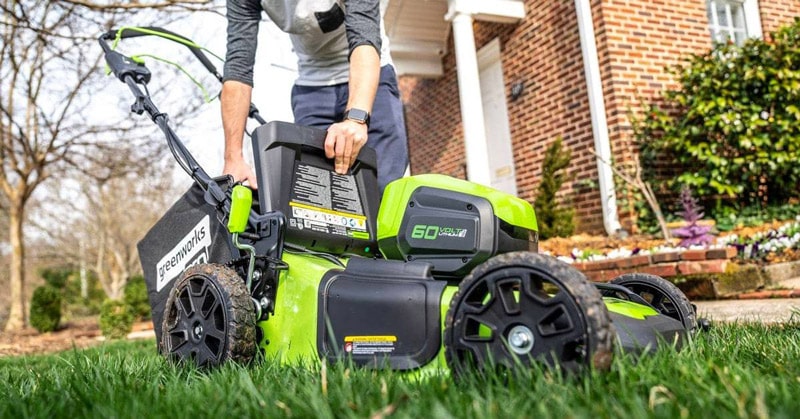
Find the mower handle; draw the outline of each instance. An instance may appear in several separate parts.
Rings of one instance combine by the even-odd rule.
[[[192,53],[211,74],[221,83],[223,82],[223,77],[209,59],[200,46],[190,39],[178,34],[163,28],[151,26],[146,26],[142,27],[123,27],[119,29],[112,29],[102,34],[99,38],[102,47],[106,54],[106,60],[109,61],[109,52],[113,51],[107,42],[117,39],[123,39],[148,36],[156,36],[179,43],[187,47]],[[248,117],[255,120],[260,124],[267,124],[266,120],[262,118],[256,106],[252,103],[249,104]],[[123,76],[115,71],[115,74],[124,82]],[[113,67],[110,62],[109,65]]]
[[[158,27],[145,26],[147,27],[124,27],[117,30],[110,30],[100,36],[100,38],[106,41],[117,39],[123,39],[148,36],[157,36],[177,42],[187,47],[211,74],[215,76],[218,81],[222,82],[222,77],[204,52],[190,39],[168,30]]]

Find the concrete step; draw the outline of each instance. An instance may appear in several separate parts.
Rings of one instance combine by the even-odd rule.
[[[739,299],[710,301],[694,301],[693,303],[697,306],[698,316],[707,318],[713,322],[753,322],[776,323],[785,323],[789,321],[800,321],[800,299],[792,298],[772,298],[768,299],[759,299],[743,300]]]

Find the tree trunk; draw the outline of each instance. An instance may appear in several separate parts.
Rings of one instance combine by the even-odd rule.
[[[10,273],[10,311],[8,320],[5,326],[5,331],[19,330],[28,325],[28,314],[25,285],[24,247],[23,234],[24,206],[20,207],[12,204],[9,213],[9,238],[12,249]]]

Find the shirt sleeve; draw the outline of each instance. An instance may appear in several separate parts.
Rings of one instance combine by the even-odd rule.
[[[226,57],[223,74],[223,81],[234,80],[253,86],[253,73],[257,43],[258,27],[261,17],[262,8],[257,0],[227,0],[227,40]]]
[[[379,0],[345,0],[345,26],[349,49],[349,54],[351,54],[355,48],[361,45],[370,45],[375,48],[379,56],[381,51],[380,14],[380,4]]]

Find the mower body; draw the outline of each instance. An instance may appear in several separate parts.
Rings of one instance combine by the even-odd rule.
[[[313,359],[350,359],[358,365],[385,366],[398,370],[437,369],[446,367],[442,338],[446,316],[460,281],[476,267],[496,255],[508,252],[536,252],[538,242],[535,212],[528,202],[491,188],[441,175],[420,175],[400,179],[387,185],[378,213],[372,212],[378,199],[365,191],[374,189],[375,172],[371,154],[362,154],[353,174],[343,177],[332,173],[330,163],[321,157],[320,134],[290,124],[272,123],[255,131],[253,140],[264,187],[258,191],[262,205],[287,213],[287,243],[296,242],[309,252],[284,250],[282,257],[288,268],[280,273],[273,312],[266,320],[258,322],[261,348],[268,356],[290,362]],[[687,332],[682,324],[645,304],[607,296],[604,301],[614,323],[619,343],[625,350],[638,351],[682,340]],[[321,186],[338,183],[345,191],[328,191]],[[303,141],[286,140],[305,137]]]

